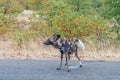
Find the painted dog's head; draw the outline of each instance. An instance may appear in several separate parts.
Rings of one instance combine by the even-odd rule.
[[[51,36],[48,40],[43,43],[46,45],[54,45],[55,42],[56,44],[56,42],[60,37],[60,35],[56,34],[55,34]]]
[[[69,47],[68,42],[67,40],[63,38],[64,39],[60,39],[60,35],[56,34],[52,35],[49,39],[48,37],[48,40],[43,43],[46,45],[51,45],[55,47],[55,48],[59,48],[60,50],[64,48],[65,48],[65,49]]]

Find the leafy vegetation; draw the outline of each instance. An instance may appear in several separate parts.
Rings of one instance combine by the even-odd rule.
[[[81,38],[88,43],[89,41],[85,40],[88,39],[93,40],[96,44],[95,48],[99,43],[97,42],[100,42],[100,44],[105,43],[108,41],[113,44],[112,42],[113,40],[117,42],[120,40],[120,14],[119,7],[120,1],[118,0],[115,1],[111,0],[0,0],[0,35],[7,34],[11,34],[10,37],[12,39],[17,41],[19,46],[21,47],[21,45],[26,43],[29,39],[34,38],[37,36],[49,36],[53,34],[54,33],[60,34],[63,36],[61,37],[66,37],[71,40],[72,40],[73,37],[76,37]],[[33,13],[30,17],[29,15],[28,17],[30,21],[31,22],[27,23],[19,23],[16,21],[16,17],[25,10],[29,10],[33,11]],[[112,26],[114,27],[109,27],[107,24],[106,26],[107,22],[110,26],[111,22],[109,21],[113,18],[115,18],[115,22],[118,23]],[[115,38],[112,38],[114,37],[110,35],[113,34],[117,37]],[[23,24],[22,27],[19,27],[18,23],[19,24]],[[29,26],[26,30],[25,28],[26,24]]]
[[[107,19],[114,18],[116,20],[116,24],[111,30],[111,31],[116,33],[117,37],[117,40],[120,40],[120,9],[119,11],[120,4],[119,6],[120,2],[119,0],[114,1],[112,0],[107,0],[106,3],[108,7],[108,11],[109,10],[106,17],[109,18]]]

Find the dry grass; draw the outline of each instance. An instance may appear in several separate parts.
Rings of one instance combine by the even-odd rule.
[[[17,43],[9,40],[7,36],[8,35],[4,35],[0,37],[0,58],[3,59],[58,59],[60,55],[59,50],[56,49],[51,46],[46,46],[42,43],[46,40],[46,38],[42,38],[41,36],[41,38],[31,39],[28,43],[27,45],[23,45],[23,48],[22,49],[18,49]],[[106,49],[100,50],[95,50],[95,47],[94,50],[89,49],[89,47],[86,47],[86,50],[82,51],[79,51],[80,54],[79,54],[82,60],[113,60],[117,61],[120,60],[120,46],[118,47],[113,46]],[[74,59],[75,59],[74,55],[71,55],[73,60]]]

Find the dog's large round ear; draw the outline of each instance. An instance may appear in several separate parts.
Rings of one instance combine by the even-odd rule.
[[[60,35],[58,34],[59,39],[60,37]]]
[[[79,42],[79,39],[75,39],[75,42]]]
[[[60,37],[61,36],[57,34],[56,37],[57,37],[56,39],[57,41]]]

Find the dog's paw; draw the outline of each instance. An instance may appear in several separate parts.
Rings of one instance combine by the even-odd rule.
[[[67,63],[65,63],[65,66],[67,66]]]
[[[83,67],[83,65],[80,65],[80,67]]]
[[[66,70],[69,72],[70,72],[70,69]]]
[[[68,72],[70,72],[70,69],[68,69]]]
[[[56,70],[60,70],[62,69],[58,67],[57,69],[56,67]]]

